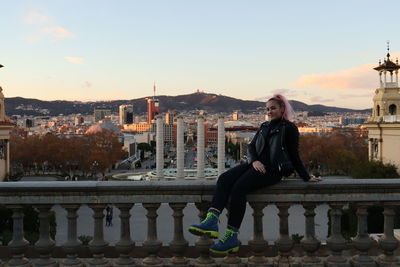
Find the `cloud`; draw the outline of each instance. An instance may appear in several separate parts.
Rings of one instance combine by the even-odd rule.
[[[87,88],[91,88],[92,86],[92,84],[90,82],[86,81],[85,81],[82,87]]]
[[[42,31],[57,39],[65,39],[74,37],[74,34],[70,31],[62,27],[58,26],[54,27],[51,27],[43,28]]]
[[[287,97],[291,97],[296,96],[298,95],[298,91],[296,91],[291,89],[287,89],[281,88],[283,89],[276,89],[271,91],[272,94],[281,94]]]
[[[84,65],[84,60],[82,58],[67,56],[63,57],[69,62],[76,64],[82,65],[83,63]]]
[[[334,102],[335,100],[336,99],[328,98],[324,98],[320,96],[314,96],[309,99],[313,102],[320,102],[318,103],[324,102],[322,103],[330,102]]]
[[[365,64],[360,66],[349,69],[341,70],[325,74],[311,74],[305,75],[299,78],[293,85],[297,87],[317,88],[322,89],[334,90],[357,89],[366,89],[371,90],[371,86],[372,87],[378,83],[378,74],[372,69],[378,65],[376,64]]]
[[[300,92],[303,94],[300,94],[299,90],[288,89],[284,88],[279,88],[281,89],[275,89],[270,91],[271,93],[272,94],[268,96],[258,97],[253,100],[260,101],[266,101],[270,98],[275,94],[281,94],[290,99],[301,95],[306,95],[309,93],[302,91]]]
[[[374,93],[372,90],[370,93],[364,94],[342,94],[338,96],[342,99],[355,98],[368,98],[366,97],[371,98],[374,94]]]
[[[47,16],[40,13],[36,11],[32,11],[28,13],[24,19],[25,23],[32,24],[43,23],[48,21],[50,19]]]

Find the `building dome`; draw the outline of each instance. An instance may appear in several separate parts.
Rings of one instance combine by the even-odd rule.
[[[116,126],[109,121],[108,120],[106,121],[101,121],[97,124],[90,126],[86,132],[84,133],[87,134],[95,134],[101,132],[105,129],[106,130],[112,131],[116,133],[120,133],[121,129]]]

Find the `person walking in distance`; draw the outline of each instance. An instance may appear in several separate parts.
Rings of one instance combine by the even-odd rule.
[[[112,207],[108,206],[106,208],[106,224],[105,226],[107,227],[112,226],[113,212],[113,211]]]
[[[219,234],[218,229],[218,224],[219,216],[229,200],[228,213],[228,223],[225,235],[209,249],[212,253],[225,254],[229,252],[236,252],[239,250],[240,242],[238,238],[239,231],[245,212],[247,200],[246,195],[258,189],[276,184],[280,182],[283,176],[290,176],[295,170],[303,180],[309,182],[316,182],[321,181],[321,178],[311,177],[305,168],[300,158],[298,149],[299,141],[299,133],[296,125],[290,121],[293,115],[293,111],[288,101],[284,96],[277,94],[270,98],[266,104],[267,114],[270,120],[262,123],[248,147],[247,162],[239,165],[230,169],[219,176],[212,202],[205,219],[198,224],[191,225],[188,230],[195,235],[207,235],[212,238],[218,238]]]

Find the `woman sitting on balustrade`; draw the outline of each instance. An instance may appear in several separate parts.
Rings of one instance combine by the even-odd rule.
[[[300,158],[298,149],[299,139],[299,133],[297,127],[293,123],[289,121],[293,115],[293,111],[289,103],[284,96],[277,94],[268,100],[266,104],[267,113],[270,121],[262,123],[256,134],[248,146],[248,162],[239,165],[223,173],[218,179],[216,188],[210,208],[205,219],[199,224],[194,224],[189,227],[189,231],[193,234],[201,236],[205,234],[212,238],[218,238],[218,222],[219,216],[229,199],[230,201],[228,209],[228,224],[225,236],[211,247],[210,251],[215,253],[222,254],[230,252],[238,252],[240,243],[238,239],[239,229],[245,213],[247,199],[246,195],[258,189],[281,182],[282,176],[288,176],[296,170],[299,175],[304,181],[313,182],[321,181],[321,178],[311,177],[306,170]]]

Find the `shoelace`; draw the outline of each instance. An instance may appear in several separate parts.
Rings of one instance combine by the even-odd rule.
[[[201,223],[205,223],[206,222],[213,217],[217,218],[217,220],[219,219],[218,216],[211,212],[208,212],[205,219],[202,221],[201,222]]]
[[[222,242],[220,243],[225,243],[228,239],[238,233],[230,229],[227,229],[225,236],[220,240]]]

